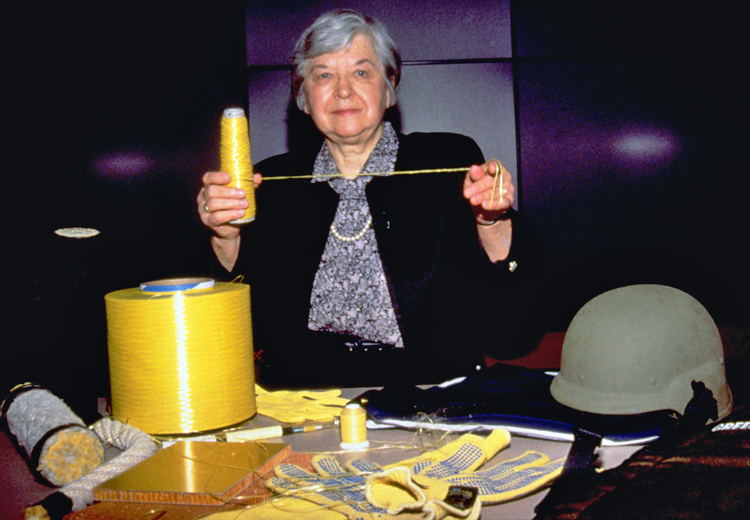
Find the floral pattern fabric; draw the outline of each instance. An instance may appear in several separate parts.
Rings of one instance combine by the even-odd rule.
[[[313,284],[308,322],[308,329],[316,331],[324,331],[354,335],[364,340],[404,347],[379,253],[374,231],[371,225],[371,215],[365,192],[366,184],[372,180],[372,176],[359,176],[352,180],[332,176],[340,173],[324,143],[315,161],[312,182],[327,182],[339,196],[339,203],[332,225],[338,233],[330,232]],[[381,138],[360,172],[386,174],[394,171],[398,148],[398,139],[390,123],[385,122]]]

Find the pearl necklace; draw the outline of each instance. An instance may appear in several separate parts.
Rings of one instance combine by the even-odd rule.
[[[345,236],[341,235],[335,227],[333,223],[330,225],[330,230],[334,237],[341,241],[346,242],[353,242],[358,240],[362,238],[371,226],[373,220],[371,215],[370,215],[363,229],[356,234],[352,236]]]

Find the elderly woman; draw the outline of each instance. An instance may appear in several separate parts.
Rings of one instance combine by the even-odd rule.
[[[398,134],[384,118],[385,110],[395,104],[401,61],[393,41],[380,23],[352,11],[337,11],[320,16],[300,37],[294,51],[293,91],[298,107],[310,117],[325,139],[317,154],[290,153],[270,158],[256,165],[257,220],[241,228],[229,223],[245,214],[244,192],[228,186],[228,173],[206,172],[197,201],[201,220],[212,231],[211,246],[223,274],[231,278],[242,274],[252,287],[252,311],[259,380],[269,386],[374,385],[395,381],[428,383],[482,368],[484,352],[501,355],[516,348],[506,326],[513,318],[514,295],[532,262],[522,261],[525,230],[513,210],[514,188],[509,173],[496,161],[485,162],[473,140],[456,134]],[[466,174],[390,175],[397,171],[465,167]],[[310,175],[314,178],[261,184],[262,176]],[[494,177],[502,176],[503,193]]]

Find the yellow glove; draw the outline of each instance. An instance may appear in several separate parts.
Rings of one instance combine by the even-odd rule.
[[[342,390],[314,391],[279,391],[269,392],[256,385],[256,398],[257,412],[285,423],[301,423],[307,421],[327,421],[339,416],[343,408],[350,400],[339,397]]]
[[[465,490],[470,495],[468,499],[450,486],[446,486],[439,496],[432,495],[413,482],[409,470],[404,467],[396,467],[383,471],[378,468],[373,474],[354,474],[343,470],[335,458],[327,456],[317,456],[311,461],[316,473],[310,473],[295,465],[282,463],[275,468],[276,477],[266,481],[266,487],[282,495],[283,499],[290,500],[294,498],[318,504],[321,508],[321,519],[332,520],[339,518],[327,513],[337,513],[353,519],[428,520],[453,519],[477,520],[481,509],[481,502],[476,499],[476,490]]]
[[[489,460],[499,451],[510,443],[511,435],[505,428],[499,428],[492,431],[487,438],[471,434],[466,434],[455,440],[437,449],[409,459],[382,467],[386,469],[397,466],[409,467],[418,483],[421,477],[437,479],[463,472],[472,472]]]
[[[268,486],[286,494],[258,505],[239,510],[218,513],[204,517],[204,520],[345,520],[350,519],[385,520],[478,520],[482,502],[475,500],[469,508],[464,509],[437,499],[427,500],[420,488],[413,483],[406,468],[398,467],[367,477],[359,477],[352,481],[352,474],[340,478],[349,479],[341,483],[337,477],[320,477],[306,472],[306,476],[312,479],[299,481],[300,486],[295,488],[294,483],[284,478],[276,481],[281,487]],[[369,503],[364,500],[362,485],[368,490],[367,494],[376,498],[380,503]],[[303,474],[291,469],[296,475],[293,479],[300,479]]]
[[[486,439],[469,433],[438,449],[407,460],[402,461],[383,467],[390,468],[398,466],[409,468],[413,480],[425,489],[426,494],[432,496],[443,496],[452,488],[477,488],[479,498],[484,505],[507,501],[543,488],[551,481],[559,476],[564,466],[564,458],[550,462],[549,457],[541,453],[529,451],[514,459],[501,462],[488,469],[476,470],[494,457],[496,453],[510,443],[510,434],[504,429],[495,429]],[[381,467],[367,460],[353,460],[347,464],[347,468],[356,473],[374,473]]]
[[[493,504],[508,501],[533,492],[546,486],[560,475],[564,467],[565,459],[560,459],[550,462],[549,457],[541,453],[533,451],[529,451],[514,459],[502,462],[490,468],[471,473],[461,473],[441,479],[442,485],[464,486],[478,488],[479,498],[483,504]]]
[[[283,496],[266,505],[253,518],[266,518],[262,514],[267,511],[281,520],[292,519],[298,510],[309,512],[308,506],[293,501],[319,503],[318,516],[310,517],[319,520],[338,520],[343,516],[349,518],[397,519],[401,520],[478,519],[481,509],[481,501],[477,499],[477,491],[460,485],[455,485],[436,479],[476,470],[510,442],[510,434],[502,428],[492,432],[487,438],[468,434],[434,451],[381,468],[376,464],[363,460],[356,460],[346,465],[349,471],[342,469],[334,457],[319,456],[313,457],[314,474],[290,464],[281,464],[275,468],[276,477],[267,481],[266,486]],[[416,485],[415,474],[428,485]],[[301,511],[297,518],[308,519]],[[277,500],[284,500],[276,505],[272,505]]]
[[[371,474],[366,478],[365,495],[368,503],[377,508],[385,509],[389,515],[398,515],[397,518],[416,518],[423,520],[453,519],[478,520],[481,510],[481,502],[477,497],[476,489],[447,485],[428,488],[422,488],[414,483],[409,469],[405,467],[396,467]],[[418,502],[408,500],[417,496]]]

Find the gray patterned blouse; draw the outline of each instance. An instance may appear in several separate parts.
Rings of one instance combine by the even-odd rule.
[[[339,202],[327,241],[313,284],[308,324],[309,330],[351,334],[366,340],[404,347],[384,273],[372,224],[372,219],[364,188],[373,176],[360,176],[352,180],[332,176],[340,173],[324,143],[316,159],[313,171],[313,182],[327,182],[339,195]],[[381,137],[360,173],[394,172],[399,140],[390,123],[386,122]]]

